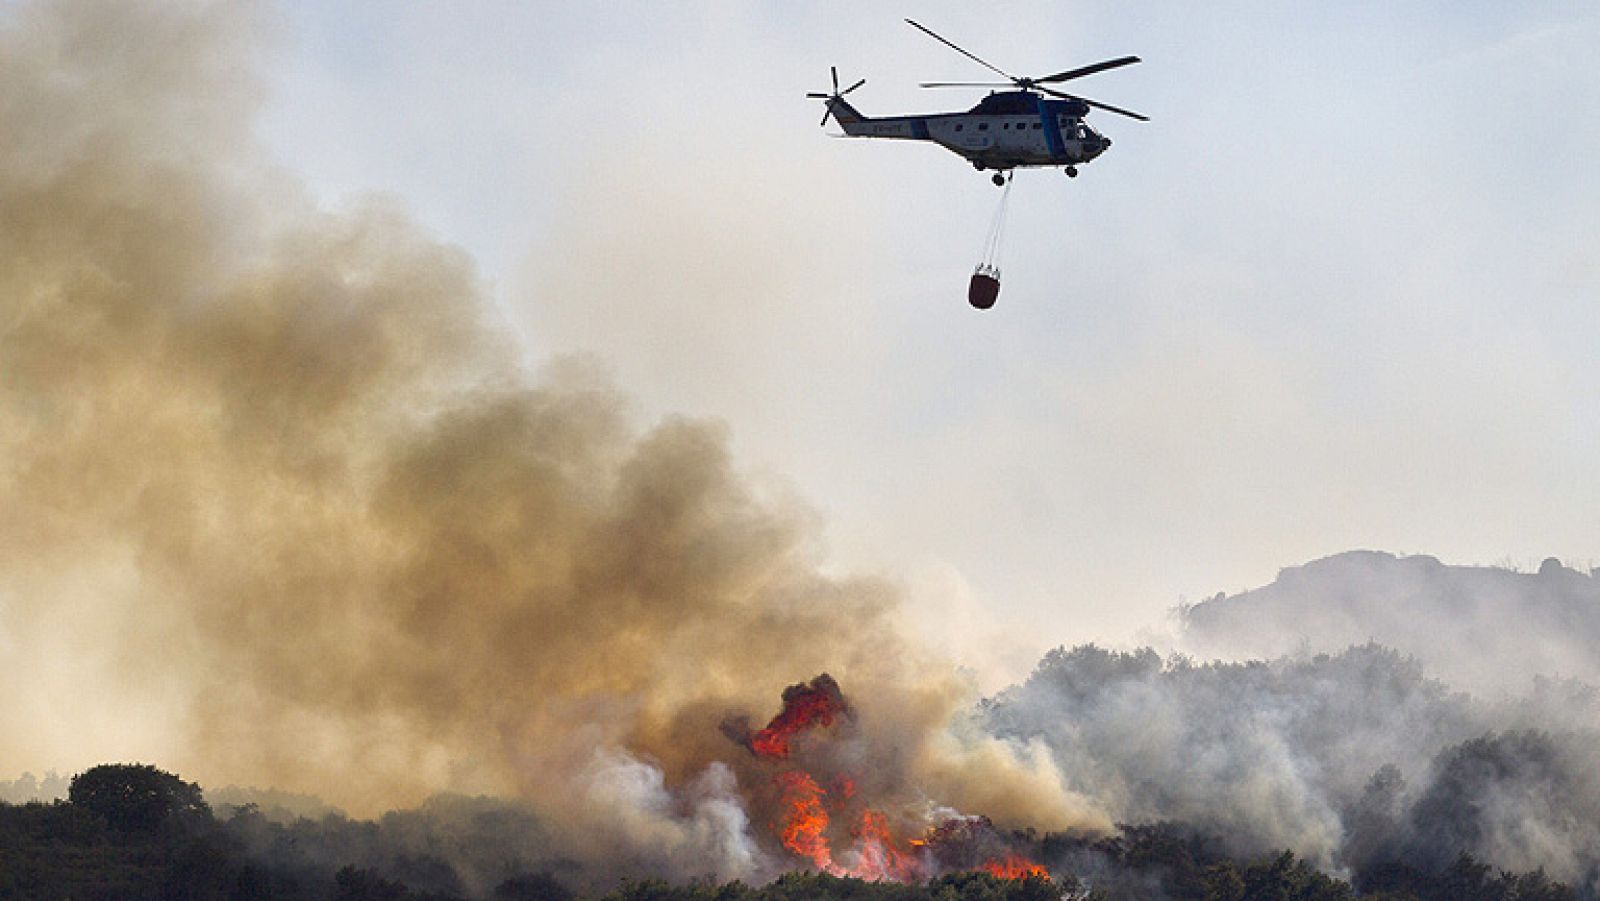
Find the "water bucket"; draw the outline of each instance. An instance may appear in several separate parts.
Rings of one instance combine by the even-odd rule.
[[[969,302],[976,309],[990,309],[996,301],[998,296],[1000,285],[998,278],[998,273],[981,266],[978,271],[974,273],[970,280],[968,296]]]

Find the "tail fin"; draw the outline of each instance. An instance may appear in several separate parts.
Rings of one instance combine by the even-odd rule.
[[[862,122],[867,118],[840,96],[828,98],[827,103],[827,111],[841,126],[845,127]]]

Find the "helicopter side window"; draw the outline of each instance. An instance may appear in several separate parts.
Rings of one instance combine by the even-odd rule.
[[[964,126],[962,123],[957,123],[954,128],[955,131],[959,132],[963,130]]]
[[[1041,124],[1037,122],[1031,124],[1032,130],[1041,130]]]
[[[989,124],[985,122],[978,124],[978,129],[982,131],[988,130]]]

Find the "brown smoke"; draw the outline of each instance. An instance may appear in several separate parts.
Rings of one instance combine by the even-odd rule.
[[[626,416],[626,401],[593,364],[565,360],[530,376],[495,328],[469,261],[381,202],[341,216],[316,211],[260,157],[249,138],[261,17],[235,6],[87,0],[23,6],[6,13],[0,43],[0,361],[0,643],[35,679],[0,693],[0,703],[27,712],[24,695],[49,696],[54,725],[17,729],[0,753],[58,753],[78,737],[87,753],[111,760],[166,748],[164,763],[205,782],[242,781],[316,793],[363,813],[447,787],[518,793],[575,818],[596,805],[631,803],[661,778],[682,809],[723,810],[705,799],[728,795],[742,754],[717,729],[730,710],[765,716],[784,684],[828,670],[846,686],[896,791],[922,784],[939,801],[1052,827],[1077,816],[1048,767],[947,727],[965,692],[949,669],[898,640],[886,619],[897,598],[884,583],[819,574],[810,513],[765,496],[737,475],[719,424],[677,417],[641,431]],[[658,811],[640,834],[656,843],[689,813]]]

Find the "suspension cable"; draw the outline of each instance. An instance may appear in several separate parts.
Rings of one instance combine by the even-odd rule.
[[[987,235],[979,268],[987,274],[998,276],[1000,256],[1002,249],[1013,174],[1008,171],[1005,184]]]

